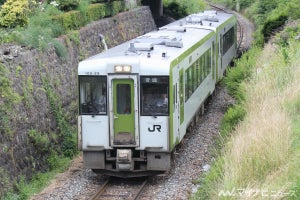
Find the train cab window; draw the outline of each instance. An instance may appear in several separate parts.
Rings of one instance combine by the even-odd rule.
[[[169,113],[169,78],[165,76],[142,76],[141,79],[141,99],[140,97],[141,103],[141,115],[148,116],[167,116]]]
[[[107,113],[107,82],[107,78],[104,76],[80,76],[79,79],[79,94],[80,98],[79,110],[80,114],[98,114],[102,115]]]

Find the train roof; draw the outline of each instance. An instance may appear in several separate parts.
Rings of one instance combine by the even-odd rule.
[[[219,29],[224,27],[229,21],[235,20],[235,18],[232,14],[214,11],[204,11],[204,12],[187,16],[187,17],[162,27],[157,30],[148,33],[126,42],[105,51],[80,62],[78,71],[79,75],[83,75],[92,74],[98,70],[102,74],[100,68],[103,68],[102,72],[108,73],[107,67],[119,64],[132,65],[135,70],[139,72],[144,71],[150,71],[154,74],[158,73],[159,74],[169,73],[169,70],[168,66],[181,55],[189,49],[200,42],[202,42],[213,36]],[[144,70],[140,68],[144,66]]]

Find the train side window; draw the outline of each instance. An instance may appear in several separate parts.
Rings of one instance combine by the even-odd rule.
[[[140,91],[141,97],[141,104],[140,102],[141,108],[141,115],[146,116],[165,116],[169,115],[169,78],[166,76],[141,76],[141,93]]]
[[[185,87],[185,101],[187,101],[189,97],[189,87],[188,83],[189,77],[189,73],[188,68],[185,72],[185,85],[184,83]]]
[[[193,92],[195,92],[195,89],[196,91],[198,85],[197,84],[198,80],[197,82],[197,67],[195,62],[193,65]]]
[[[188,98],[192,95],[193,91],[193,75],[192,71],[193,73],[192,67],[189,67],[188,72],[189,73],[188,86],[189,90],[188,88]]]
[[[212,47],[212,79],[215,79],[215,61],[216,57],[215,50],[216,50],[215,46],[215,42],[213,40]]]
[[[107,93],[106,89],[107,79],[105,76],[79,76],[79,106],[79,110],[80,114],[107,114]]]
[[[206,76],[210,73],[211,69],[211,51],[212,50],[208,49],[205,54],[206,54]]]
[[[205,66],[205,60],[203,54],[200,58],[201,68],[201,83],[204,79],[205,75],[204,71],[206,70],[204,70]]]
[[[234,43],[235,40],[234,39],[235,34],[234,31],[234,27],[230,28],[223,36],[223,48],[222,55],[225,55],[227,51],[231,48]]]
[[[199,64],[199,59],[195,62],[196,72],[196,76],[197,84],[197,88],[200,84],[200,71],[199,67],[200,69]]]

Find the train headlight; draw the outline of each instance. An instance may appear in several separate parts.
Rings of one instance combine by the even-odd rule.
[[[114,68],[115,73],[130,73],[132,69],[132,66],[130,65],[115,65]]]

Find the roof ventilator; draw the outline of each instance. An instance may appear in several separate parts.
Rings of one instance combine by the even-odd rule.
[[[158,30],[161,30],[173,31],[180,32],[186,32],[186,28],[181,25],[182,26],[175,26],[163,27]]]
[[[176,47],[181,48],[183,47],[183,43],[181,37],[180,39],[176,37],[173,38],[168,40],[166,40],[165,39],[164,44],[169,47]]]
[[[149,51],[153,50],[154,47],[152,46],[154,46],[153,43],[144,43],[136,42],[134,43],[130,43],[130,46],[128,50],[129,52],[144,51]]]
[[[128,51],[131,52],[136,52],[136,50],[134,44],[135,43],[130,43],[130,45]]]
[[[215,11],[205,11],[204,13],[194,14],[191,15],[186,18],[186,22],[189,23],[200,23],[202,26],[202,21],[217,22],[219,22],[219,20],[220,19],[216,18],[217,12]]]

